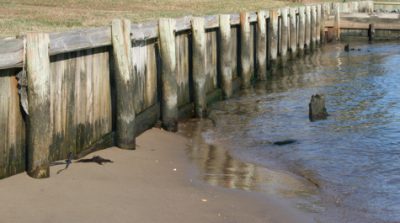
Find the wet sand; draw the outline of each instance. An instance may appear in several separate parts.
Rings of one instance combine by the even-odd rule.
[[[24,173],[15,176],[0,180],[0,195],[2,202],[0,210],[0,222],[140,222],[254,222],[276,222],[288,223],[314,222],[311,216],[291,207],[281,200],[262,193],[228,189],[209,185],[199,179],[195,165],[189,160],[185,151],[190,141],[182,136],[157,129],[151,129],[140,136],[137,140],[138,147],[136,151],[122,150],[114,147],[88,155],[88,159],[95,154],[114,161],[114,163],[101,165],[93,163],[74,163],[66,170],[59,174],[55,173],[64,166],[55,166],[51,168],[51,179],[36,180],[29,177]]]

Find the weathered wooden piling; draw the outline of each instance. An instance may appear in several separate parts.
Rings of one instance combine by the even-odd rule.
[[[272,10],[271,9],[269,14],[270,16],[270,21],[268,33],[269,33],[268,37],[269,45],[269,56],[270,62],[273,68],[276,63],[278,52],[278,11],[275,9]]]
[[[375,33],[375,28],[374,24],[369,24],[368,35],[368,39],[369,41],[373,41]]]
[[[306,49],[310,49],[311,41],[311,34],[312,30],[311,23],[311,6],[306,6],[305,9],[305,47]]]
[[[174,30],[175,26],[175,20],[167,18],[161,18],[159,21],[159,40],[161,56],[162,64],[161,76],[162,88],[162,102],[161,100],[162,108],[162,125],[166,130],[176,132],[178,127],[178,102],[177,90],[176,69],[176,59],[175,36]]]
[[[266,18],[267,16],[265,11],[259,11],[257,14],[257,40],[256,44],[257,50],[257,64],[256,62],[257,68],[257,78],[260,80],[266,80],[267,78],[267,43],[266,22]]]
[[[226,14],[227,15],[220,15],[219,18],[220,25],[219,29],[220,33],[220,51],[219,55],[220,57],[220,61],[221,77],[223,94],[225,99],[231,98],[233,92],[232,83],[232,45],[231,36],[232,36],[231,32],[230,15]]]
[[[317,24],[316,18],[317,20],[316,13],[316,7],[317,6],[313,5],[310,7],[311,23],[311,40],[310,44],[311,48],[314,48],[316,45],[317,35],[317,31],[316,22]]]
[[[281,12],[281,27],[280,46],[280,52],[281,60],[284,61],[286,60],[288,48],[289,32],[288,13],[288,8],[282,8],[280,12]]]
[[[254,44],[253,43],[250,39],[251,32],[250,27],[249,18],[249,14],[246,12],[241,12],[240,15],[240,33],[241,53],[240,57],[241,67],[242,87],[245,88],[249,88],[251,85],[252,70],[251,68],[252,64],[250,60],[251,56],[251,48],[250,44]]]
[[[28,107],[29,111],[28,122],[28,148],[27,171],[30,176],[34,178],[46,178],[50,176],[49,167],[49,157],[50,147],[52,143],[52,130],[50,92],[50,64],[48,48],[49,48],[49,35],[42,33],[28,33],[26,36],[26,64],[28,80],[28,99],[29,103]]]
[[[321,44],[321,18],[322,14],[321,9],[322,11],[322,6],[323,5],[319,4],[317,5],[316,6],[316,42],[317,44]]]
[[[206,116],[207,109],[206,94],[205,86],[206,80],[206,66],[205,53],[206,49],[205,24],[205,19],[202,17],[193,17],[191,22],[192,28],[192,53],[193,51],[192,59],[193,69],[192,71],[193,77],[194,95],[195,113],[197,117],[202,118]]]
[[[115,72],[116,98],[116,143],[118,147],[125,149],[135,149],[135,109],[134,104],[135,100],[133,92],[135,85],[135,80],[132,73],[131,40],[130,33],[131,35],[131,25],[129,20],[112,20],[112,40]]]
[[[335,9],[334,14],[335,12],[334,27],[335,39],[338,40],[340,40],[340,7],[339,3],[336,3],[335,6],[334,11]]]
[[[297,28],[296,10],[295,8],[291,8],[289,9],[290,29],[290,51],[293,58],[296,55],[297,51],[297,35],[298,37]]]
[[[305,43],[306,45],[305,39],[306,21],[305,11],[305,7],[303,6],[298,8],[299,12],[299,16],[298,39],[298,44],[299,52],[301,55],[304,51]]]
[[[327,10],[327,4],[325,3],[321,5],[320,16],[319,24],[320,28],[320,42],[321,44],[325,43],[326,38],[325,33],[325,22],[328,15]]]
[[[317,95],[312,95],[309,105],[309,120],[313,122],[314,121],[323,120],[327,118],[328,116],[328,114],[325,105],[325,100],[324,95],[323,95],[315,94]]]

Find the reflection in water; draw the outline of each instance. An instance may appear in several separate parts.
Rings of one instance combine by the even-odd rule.
[[[300,196],[304,196],[309,197],[307,201],[298,202],[299,206],[310,211],[317,212],[321,210],[322,206],[317,206],[318,200],[314,195],[318,190],[318,183],[311,181],[311,173],[308,178],[301,178],[287,172],[268,169],[264,167],[235,159],[224,147],[214,144],[207,144],[206,140],[207,134],[211,134],[213,128],[213,122],[210,120],[190,120],[180,124],[180,133],[191,139],[192,143],[187,152],[190,159],[196,163],[200,170],[203,180],[208,183],[215,186],[221,186],[226,188],[253,191],[257,191],[275,195],[280,195],[289,198],[296,198]]]
[[[214,185],[246,190],[252,190],[281,195],[295,200],[299,207],[312,211],[320,211],[325,209],[321,222],[400,222],[400,95],[398,91],[400,84],[400,44],[388,44],[354,45],[362,51],[343,52],[343,45],[327,45],[314,53],[294,62],[277,72],[265,82],[256,83],[255,88],[242,91],[233,99],[216,103],[211,108],[209,118],[213,121],[189,121],[182,126],[181,132],[191,138],[193,142],[188,154],[200,167],[204,180]],[[311,96],[316,93],[325,94],[329,116],[328,120],[310,123],[308,119],[308,103]],[[270,143],[294,138],[298,143],[282,146],[277,146]]]

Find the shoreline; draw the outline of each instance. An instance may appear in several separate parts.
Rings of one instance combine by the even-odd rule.
[[[98,155],[111,160],[115,163],[100,165],[93,163],[74,163],[66,170],[59,174],[55,173],[65,166],[51,166],[51,177],[47,179],[35,180],[23,173],[4,179],[0,181],[0,195],[5,203],[0,211],[3,222],[158,222],[286,222],[314,222],[311,215],[302,212],[271,196],[255,192],[228,189],[209,185],[198,178],[199,172],[185,153],[190,140],[177,134],[153,128],[137,138],[138,148],[134,151],[122,150],[115,147],[89,154],[87,158]]]

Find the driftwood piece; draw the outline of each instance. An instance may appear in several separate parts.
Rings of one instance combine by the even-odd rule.
[[[309,104],[309,118],[311,122],[315,121],[322,120],[326,119],[328,115],[325,105],[325,99],[323,95],[316,94],[311,97],[311,100]]]

